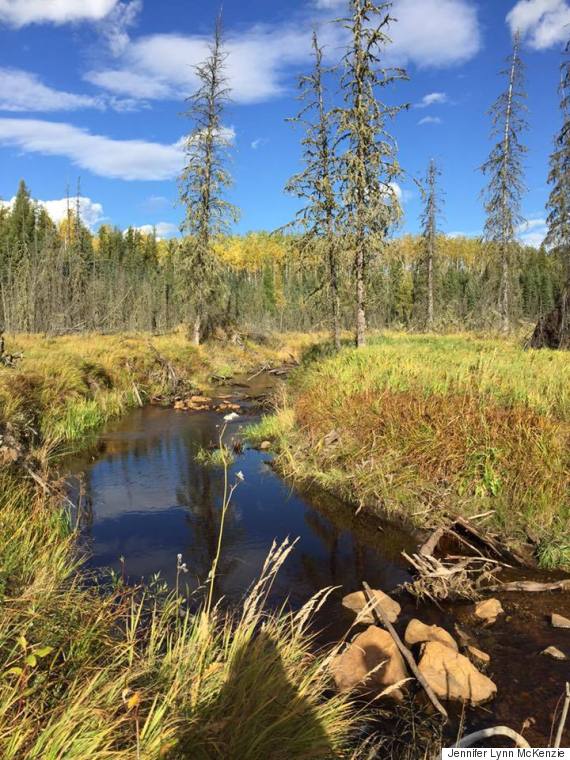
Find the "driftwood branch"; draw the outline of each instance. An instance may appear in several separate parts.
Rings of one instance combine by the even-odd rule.
[[[517,581],[505,583],[494,587],[493,590],[509,591],[514,592],[537,592],[535,593],[554,591],[570,591],[570,579],[566,579],[555,582],[543,583],[532,581]]]
[[[410,669],[426,693],[428,697],[438,712],[447,720],[448,716],[447,712],[440,702],[435,694],[422,674],[419,670],[412,654],[402,641],[386,615],[374,596],[368,582],[363,582],[364,591],[370,605],[384,627],[391,635],[397,647],[406,661]]]
[[[566,688],[565,699],[564,703],[561,717],[556,736],[554,747],[556,748],[560,748],[563,734],[565,726],[567,720],[570,707],[570,683],[566,682]]]
[[[503,736],[511,739],[515,744],[517,748],[530,748],[530,746],[524,737],[508,727],[504,726],[484,729],[470,734],[464,737],[453,746],[457,748],[463,748],[470,747],[480,741],[496,736]]]
[[[440,527],[435,530],[419,549],[419,554],[425,556],[432,556],[439,542],[444,535],[447,529]]]

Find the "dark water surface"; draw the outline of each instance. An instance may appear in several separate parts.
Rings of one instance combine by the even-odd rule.
[[[223,417],[212,412],[189,413],[150,406],[133,412],[102,433],[96,453],[75,458],[71,464],[71,486],[86,507],[83,536],[88,554],[87,567],[102,572],[109,567],[121,573],[121,556],[130,581],[149,580],[156,572],[172,585],[176,579],[176,554],[181,554],[190,571],[181,579],[192,590],[205,581],[216,550],[223,488],[223,469],[196,463],[197,450],[217,444]],[[342,595],[360,588],[363,580],[389,593],[410,577],[401,557],[401,550],[414,551],[417,543],[407,532],[366,514],[355,515],[352,508],[323,494],[299,495],[271,469],[268,454],[248,449],[236,457],[229,476],[232,483],[239,470],[245,479],[236,490],[226,524],[217,588],[229,601],[239,600],[258,576],[273,540],[298,539],[295,549],[278,574],[269,603],[281,606],[287,599],[294,608],[304,604],[312,594],[327,586],[339,586],[317,621],[327,641],[345,635],[353,618],[340,604]],[[474,625],[472,604],[445,605],[441,610],[430,604],[417,607],[406,593],[398,597],[403,609],[398,625],[402,634],[412,616],[444,626],[453,634],[456,621],[473,633],[478,645],[493,657],[488,672],[499,688],[495,702],[467,713],[466,730],[503,723],[519,731],[526,720],[531,722],[525,733],[532,746],[548,746],[550,729],[565,680],[570,680],[570,663],[553,661],[539,652],[553,644],[570,655],[570,631],[550,628],[549,614],[554,611],[570,617],[570,594],[500,594],[506,614],[488,630]],[[246,415],[228,425],[225,441],[231,443],[255,417]]]
[[[216,445],[224,417],[212,412],[188,413],[150,406],[133,412],[101,435],[97,458],[74,460],[73,470],[83,473],[84,503],[89,515],[85,530],[89,568],[121,570],[120,556],[124,558],[127,576],[135,582],[159,572],[162,578],[173,584],[176,576],[176,556],[180,553],[190,572],[182,578],[192,589],[204,581],[214,558],[219,530],[224,477],[223,468],[197,464],[195,457],[200,448]],[[409,536],[390,526],[383,526],[383,547],[378,548],[379,520],[354,519],[347,507],[324,495],[312,497],[298,495],[272,470],[267,453],[249,449],[236,457],[228,475],[231,483],[239,470],[246,479],[236,488],[225,526],[222,558],[219,570],[218,591],[231,600],[240,598],[258,575],[273,541],[298,540],[297,546],[279,574],[272,592],[273,601],[280,604],[287,596],[296,608],[324,586],[342,586],[345,593],[360,587],[362,578],[389,590],[410,577],[399,556],[403,545],[414,546]],[[230,443],[253,418],[243,417],[228,424],[224,439]]]

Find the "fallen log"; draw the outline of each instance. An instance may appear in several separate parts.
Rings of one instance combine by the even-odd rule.
[[[562,742],[562,738],[570,707],[570,683],[567,682],[565,686],[565,699],[560,720],[554,745],[555,748],[560,748]]]
[[[517,748],[530,748],[530,746],[524,737],[508,727],[504,726],[484,729],[470,734],[464,737],[452,747],[463,748],[470,747],[480,741],[496,736],[501,736],[509,738],[514,741]]]
[[[570,579],[566,579],[555,582],[543,583],[532,581],[517,581],[505,583],[488,590],[497,590],[515,592],[523,592],[536,593],[554,591],[570,591]]]
[[[389,632],[402,655],[406,661],[410,669],[422,687],[435,708],[447,722],[448,716],[447,712],[418,668],[411,652],[402,641],[382,608],[378,603],[368,583],[364,581],[363,586],[365,594],[372,609],[385,629]]]

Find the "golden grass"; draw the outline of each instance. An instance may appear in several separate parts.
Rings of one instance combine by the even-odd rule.
[[[440,336],[416,336],[389,334],[375,338],[365,350],[345,349],[339,354],[307,365],[294,380],[289,402],[272,422],[263,422],[262,432],[280,440],[280,463],[286,473],[318,484],[359,505],[406,517],[419,525],[439,522],[446,512],[470,515],[494,509],[489,525],[511,540],[523,543],[529,536],[538,544],[538,552],[546,564],[570,564],[570,551],[567,540],[570,530],[570,361],[566,352],[524,351],[514,342],[478,338],[466,335]],[[333,446],[325,446],[325,436],[334,429],[341,440]]]
[[[312,615],[324,599],[321,594],[295,615],[284,610],[271,614],[264,613],[266,596],[276,573],[293,547],[289,544],[273,548],[257,583],[239,608],[230,613],[205,605],[192,615],[174,594],[156,594],[119,585],[112,594],[85,584],[77,570],[73,538],[59,506],[5,472],[0,479],[0,756],[5,760],[102,760],[217,759],[310,757],[314,758],[345,757],[357,723],[349,698],[328,695],[330,653],[315,656],[312,636],[307,631]]]

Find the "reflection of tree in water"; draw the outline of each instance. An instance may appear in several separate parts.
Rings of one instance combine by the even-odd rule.
[[[199,445],[205,448],[212,444],[212,428],[200,428],[192,441],[187,441],[184,471],[178,473],[180,484],[177,490],[178,504],[189,509],[191,513],[187,517],[192,538],[187,558],[190,573],[202,582],[206,580],[216,554],[221,518],[221,510],[224,488],[224,474],[222,468],[205,466],[197,463],[195,457]],[[242,532],[231,505],[225,523],[221,560],[218,566],[218,594],[223,590],[223,577],[230,575],[237,561],[230,557],[230,549],[239,539]]]
[[[189,721],[169,760],[188,758],[195,760],[290,760],[294,758],[310,758],[314,760],[330,760],[338,756],[315,710],[288,677],[278,648],[272,637],[262,630],[249,640],[232,656],[230,670],[218,695],[214,698],[201,702]]]

